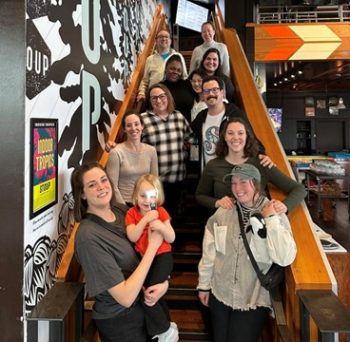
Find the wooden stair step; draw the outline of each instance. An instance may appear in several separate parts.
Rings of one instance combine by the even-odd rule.
[[[209,341],[208,333],[207,333],[205,324],[204,323],[202,313],[198,310],[184,310],[170,309],[171,320],[174,321],[178,325],[180,336],[180,341],[190,340],[191,341]]]
[[[178,288],[195,289],[197,284],[198,278],[198,273],[196,272],[173,272],[171,276],[170,285],[171,288]]]
[[[179,254],[182,253],[190,253],[201,254],[202,250],[202,242],[200,241],[186,240],[180,240],[182,241],[178,241],[173,244],[173,253]]]

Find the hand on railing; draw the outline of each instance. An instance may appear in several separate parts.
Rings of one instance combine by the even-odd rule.
[[[140,93],[139,93],[136,98],[136,102],[145,101],[145,95]]]
[[[117,146],[116,142],[109,140],[108,140],[105,146],[105,151],[109,153],[111,150],[112,149]]]
[[[145,100],[146,102],[145,98],[142,98],[139,100],[136,99],[137,102],[136,107],[136,112],[139,113],[143,112],[145,109]]]

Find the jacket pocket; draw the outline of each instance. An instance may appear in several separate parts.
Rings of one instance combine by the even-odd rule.
[[[225,255],[226,249],[226,242],[227,226],[218,226],[215,222],[214,225],[214,229],[215,245],[216,251],[224,255]]]

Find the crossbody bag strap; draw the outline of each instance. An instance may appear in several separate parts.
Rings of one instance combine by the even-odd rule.
[[[238,205],[236,205],[236,208],[238,216],[240,228],[241,233],[244,245],[251,262],[254,269],[260,281],[262,280],[263,274],[260,269],[255,259],[251,250],[246,236],[245,229],[244,225],[241,211]]]
[[[282,300],[281,291],[279,287],[277,287],[269,291],[271,300],[271,303],[275,313],[276,322],[282,341],[287,342],[293,342],[293,335],[286,322],[286,318],[285,314]],[[263,275],[261,271],[258,266],[249,246],[247,239],[243,222],[241,211],[237,204],[237,207],[236,205],[238,216],[240,228],[241,233],[244,245],[249,257],[253,267],[260,281]]]

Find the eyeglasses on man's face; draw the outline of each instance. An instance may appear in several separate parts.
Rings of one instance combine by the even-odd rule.
[[[157,35],[157,39],[170,39],[170,36],[163,35],[159,35],[158,37]]]
[[[158,100],[163,101],[167,98],[167,97],[166,93],[163,93],[157,96],[156,95],[150,96],[150,101],[153,102],[157,102]]]
[[[218,94],[221,89],[218,87],[213,87],[215,88],[203,89],[203,94],[208,95],[211,93],[216,94]]]

